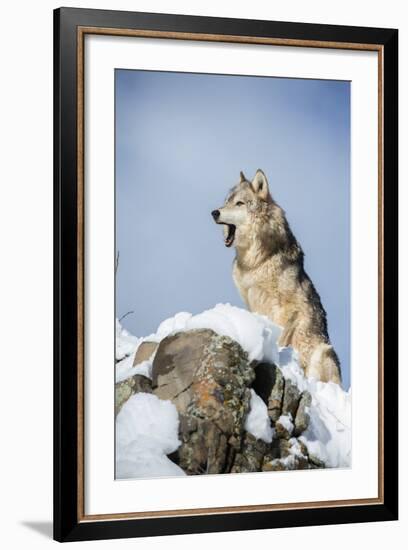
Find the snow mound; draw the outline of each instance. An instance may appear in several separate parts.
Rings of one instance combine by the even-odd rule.
[[[179,421],[176,407],[169,401],[162,401],[153,394],[139,393],[130,397],[123,406],[116,418],[116,477],[120,479],[124,478],[161,476],[184,475],[184,471],[168,459],[166,455],[172,453],[179,447],[178,430]]]
[[[315,456],[325,463],[327,467],[349,467],[351,463],[351,389],[347,393],[336,384],[312,381],[309,390],[312,396],[312,402],[309,410],[310,418],[309,428],[299,437],[305,444],[310,454]]]
[[[126,358],[117,365],[116,370],[116,383],[120,382],[136,374],[139,374],[151,379],[152,375],[152,362],[150,359],[133,366],[133,359],[134,361],[133,355]]]
[[[252,434],[258,439],[262,439],[264,442],[269,443],[272,441],[274,431],[269,420],[267,407],[263,400],[259,397],[253,389],[251,391],[250,410],[246,418],[245,427],[246,431]]]
[[[250,361],[261,360],[277,362],[279,357],[277,341],[281,332],[281,328],[273,324],[268,318],[228,304],[217,304],[214,308],[193,316],[192,314],[184,312],[176,314],[174,317],[167,319],[160,324],[156,333],[144,339],[158,342],[169,335],[181,331],[186,331],[196,329],[211,329],[218,334],[227,336],[239,343],[248,354]]]
[[[134,353],[138,345],[139,345],[140,339],[130,334],[127,330],[123,328],[119,320],[116,318],[116,338],[115,355],[116,361],[120,361],[130,356],[134,356]]]

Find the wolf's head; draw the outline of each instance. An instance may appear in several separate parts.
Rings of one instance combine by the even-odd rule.
[[[252,181],[247,180],[242,171],[240,174],[240,181],[232,188],[227,197],[223,206],[213,211],[212,216],[217,224],[224,224],[224,238],[225,246],[230,247],[235,243],[236,246],[243,245],[247,241],[253,227],[254,222],[262,217],[268,208],[273,203],[269,190],[268,182],[266,177],[262,170],[257,171]]]

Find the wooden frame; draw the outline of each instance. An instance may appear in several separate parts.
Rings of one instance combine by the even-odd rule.
[[[339,523],[388,520],[397,518],[397,335],[397,30],[380,29],[154,14],[62,8],[54,12],[54,213],[55,262],[54,285],[55,323],[54,396],[54,537],[60,541],[173,534]],[[377,498],[356,500],[204,509],[95,516],[85,515],[83,462],[84,456],[83,378],[84,366],[83,310],[84,306],[84,214],[83,77],[83,43],[86,34],[99,34],[208,41],[368,50],[378,51],[379,73],[378,89],[379,105],[378,169],[379,201],[379,226],[378,230],[379,262],[379,427],[379,493]],[[384,351],[386,347],[390,370],[384,370]]]

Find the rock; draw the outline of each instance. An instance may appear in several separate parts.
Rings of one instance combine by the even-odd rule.
[[[299,444],[301,453],[305,455],[305,456],[309,456],[309,454],[306,446],[303,441],[299,440],[301,439],[296,439],[297,443]]]
[[[307,391],[304,391],[301,396],[295,419],[295,424],[294,435],[298,436],[307,429],[310,421],[310,417],[308,412],[308,408],[310,407],[312,400],[311,394]]]
[[[278,419],[281,414],[282,410],[282,403],[284,392],[285,384],[285,380],[280,369],[276,368],[276,374],[275,383],[272,389],[268,402],[268,413],[273,423]]]
[[[236,455],[231,469],[231,473],[254,472],[260,472],[263,462],[264,456],[269,446],[262,440],[255,438],[251,433],[245,433],[240,451]]]
[[[182,443],[178,450],[178,458],[177,463],[188,475],[199,474],[209,474],[224,473],[229,470],[227,466],[229,462],[228,455],[231,450],[228,446],[228,439],[225,433],[214,423],[208,420],[197,418],[194,429],[191,422],[181,422],[180,431],[180,436]]]
[[[275,459],[269,462],[264,463],[262,467],[262,471],[279,471],[296,470],[313,469],[306,459],[293,456],[294,455],[290,455],[285,459]]]
[[[287,457],[290,455],[290,451],[292,447],[292,442],[285,438],[282,438],[278,440],[278,447],[279,453],[277,457],[275,458],[279,458],[282,459]]]
[[[281,439],[276,438],[272,442],[269,448],[264,456],[262,470],[264,465],[269,463],[277,459],[285,458],[289,455],[289,451],[291,447],[291,445],[287,439]]]
[[[299,403],[300,397],[300,392],[297,386],[290,380],[286,378],[285,382],[284,387],[283,401],[281,414],[286,415],[291,414],[291,418],[295,418]]]
[[[176,406],[180,414],[184,414],[188,405],[192,398],[192,392],[191,385],[205,355],[205,349],[210,343],[215,333],[209,330],[193,330],[195,331],[182,332],[169,336],[162,340],[158,348],[153,362],[152,371],[152,383],[155,394],[161,399],[170,399]]]
[[[140,374],[136,374],[130,379],[132,379],[134,383],[133,388],[133,393],[137,393],[141,392],[148,393],[152,393],[152,382],[149,378],[145,376]]]
[[[309,420],[307,409],[311,402],[311,398],[309,392],[305,392],[301,395],[297,386],[290,380],[285,380],[280,369],[276,365],[264,362],[259,363],[254,363],[255,375],[255,380],[252,387],[255,391],[263,400],[268,408],[268,413],[273,425],[277,422],[281,415],[287,416],[290,415],[291,420],[296,419],[295,424],[298,435],[307,428]],[[287,432],[283,436],[284,430],[281,425],[278,428],[281,437],[291,437],[292,431]]]
[[[269,462],[265,462],[262,467],[262,471],[284,471],[288,469],[283,461],[279,460],[280,459],[276,459],[274,460]]]
[[[305,446],[295,438],[291,438],[290,440],[285,439],[281,439],[275,442],[270,453],[265,455],[262,467],[262,471],[274,471],[310,469],[314,467],[309,462]]]
[[[154,352],[157,348],[159,344],[155,342],[143,341],[139,346],[134,357],[133,366],[135,366],[140,363],[149,359]]]
[[[275,365],[270,363],[263,362],[259,363],[254,363],[255,371],[255,380],[252,387],[255,391],[264,401],[268,408],[268,414],[274,424],[281,414],[282,408],[282,404],[285,382],[281,370]]]
[[[240,449],[244,431],[243,427],[250,403],[250,386],[255,376],[253,367],[249,364],[247,355],[239,344],[228,337],[219,335],[208,328],[177,333],[162,340],[155,355],[152,372],[154,393],[161,399],[170,399],[177,407],[180,419],[179,436],[182,443],[173,459],[187,474],[216,473],[224,473],[230,471],[236,455]]]
[[[115,385],[115,415],[117,415],[123,405],[133,394],[141,392],[148,393],[152,393],[152,385],[151,380],[143,375],[137,374]]]
[[[292,416],[290,412],[286,415],[281,415],[275,424],[275,428],[276,436],[281,439],[289,439],[292,435],[294,427],[292,420]]]
[[[321,469],[325,468],[326,467],[324,463],[319,458],[314,455],[309,453],[309,461],[311,465],[312,468]]]

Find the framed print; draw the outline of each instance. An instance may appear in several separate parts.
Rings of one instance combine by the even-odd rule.
[[[397,30],[62,8],[54,12],[54,234],[55,238],[54,503],[54,538],[63,541],[391,520],[397,519],[398,500],[397,423],[397,107]]]

